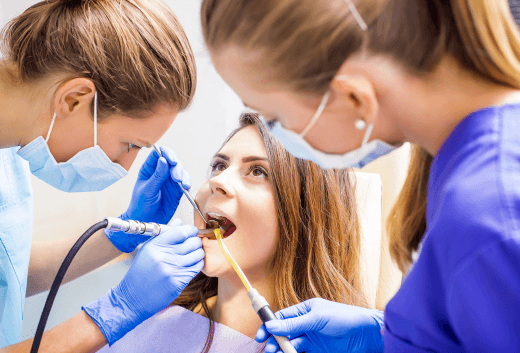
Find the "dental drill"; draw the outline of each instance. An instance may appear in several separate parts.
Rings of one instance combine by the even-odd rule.
[[[152,237],[158,236],[172,228],[171,226],[154,223],[141,222],[131,220],[125,221],[118,218],[109,217],[104,220],[95,224],[86,231],[76,242],[69,251],[61,265],[52,284],[41,315],[33,341],[30,353],[37,353],[40,347],[41,341],[53,304],[66,273],[71,263],[78,252],[85,242],[94,234],[101,229],[105,229],[124,232],[128,234],[140,234]],[[199,232],[206,234],[214,229],[199,230]]]
[[[120,231],[130,234],[140,234],[153,238],[173,228],[172,226],[148,222],[142,222],[131,220],[124,220],[114,217],[107,217],[105,220],[97,223],[88,229],[75,243],[65,258],[52,284],[41,315],[30,352],[34,353],[38,352],[42,337],[55,299],[60,286],[71,263],[77,253],[84,243],[94,234],[98,231],[105,228],[109,230]],[[250,297],[253,307],[263,322],[277,319],[266,301],[256,290],[252,288],[247,279],[245,279],[248,284],[248,296]],[[279,337],[275,337],[285,353],[297,353],[286,337]],[[224,229],[220,228],[199,229],[199,234],[206,235],[212,233],[218,234],[217,238],[221,238],[220,232]],[[224,254],[228,257],[229,250]],[[213,222],[218,225],[214,220]]]

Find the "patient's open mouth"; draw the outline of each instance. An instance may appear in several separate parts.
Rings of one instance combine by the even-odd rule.
[[[208,221],[213,221],[217,222],[222,230],[224,231],[223,238],[229,237],[237,229],[234,223],[224,216],[213,212],[209,212],[207,216]]]

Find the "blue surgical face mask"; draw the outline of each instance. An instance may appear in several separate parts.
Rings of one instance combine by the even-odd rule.
[[[286,129],[278,122],[267,122],[266,124],[270,131],[291,154],[298,158],[309,160],[314,162],[324,169],[341,169],[349,167],[361,168],[367,164],[380,157],[387,154],[397,148],[382,141],[378,140],[373,140],[368,143],[374,124],[370,124],[366,129],[361,147],[344,154],[327,154],[314,148],[303,138],[314,125],[324,109],[328,101],[329,91],[324,96],[321,103],[312,119],[304,130],[299,134]]]
[[[76,155],[66,162],[57,163],[50,151],[47,142],[49,138],[57,115],[55,113],[45,141],[42,136],[40,136],[27,145],[23,147],[17,152],[20,157],[28,161],[32,174],[45,182],[58,189],[67,192],[79,192],[100,191],[111,185],[128,174],[126,170],[120,165],[111,161],[110,159],[97,144],[97,92],[95,93],[94,116],[94,146],[85,150],[80,151]]]

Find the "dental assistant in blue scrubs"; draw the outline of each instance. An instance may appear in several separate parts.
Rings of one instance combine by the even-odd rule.
[[[157,0],[126,1],[98,0],[76,1],[47,0],[38,3],[10,22],[4,32],[5,51],[0,62],[0,348],[0,352],[29,352],[32,339],[21,342],[22,316],[26,292],[31,295],[48,289],[67,253],[80,235],[72,234],[69,239],[31,244],[33,206],[30,173],[63,192],[90,192],[102,190],[125,176],[141,148],[152,146],[171,126],[178,113],[188,107],[194,94],[196,79],[194,56],[183,29],[168,6]],[[176,219],[173,229],[143,245],[123,280],[104,296],[79,310],[75,316],[44,333],[39,352],[91,352],[116,341],[149,317],[168,306],[202,268],[204,254],[195,226],[184,226]],[[145,222],[169,223],[183,194],[177,182],[189,189],[191,181],[171,150],[162,147],[162,158],[153,150],[140,170],[128,209],[119,217]],[[124,252],[131,252],[148,238],[141,235],[99,231],[88,240],[72,263],[65,281],[69,281],[98,267]]]
[[[418,258],[384,312],[315,299],[278,311],[279,321],[271,321],[259,329],[256,338],[259,342],[267,340],[266,352],[276,352],[279,348],[271,334],[288,336],[298,352],[508,352],[520,348],[520,155],[520,34],[511,14],[507,0],[291,0],[203,0],[201,17],[204,37],[217,71],[250,108],[261,113],[274,136],[295,156],[311,160],[325,168],[361,167],[406,142],[414,143],[433,158],[429,175],[426,205],[426,227],[415,240],[421,239]],[[413,244],[407,243],[403,233],[403,247],[394,251],[411,264]],[[408,199],[420,198],[420,194],[407,194]],[[406,222],[422,221],[403,217]],[[405,203],[394,206],[398,211]]]

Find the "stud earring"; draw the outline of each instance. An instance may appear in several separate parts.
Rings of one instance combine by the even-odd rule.
[[[364,130],[366,127],[366,122],[362,119],[358,119],[355,121],[355,125],[356,129],[360,130]]]

